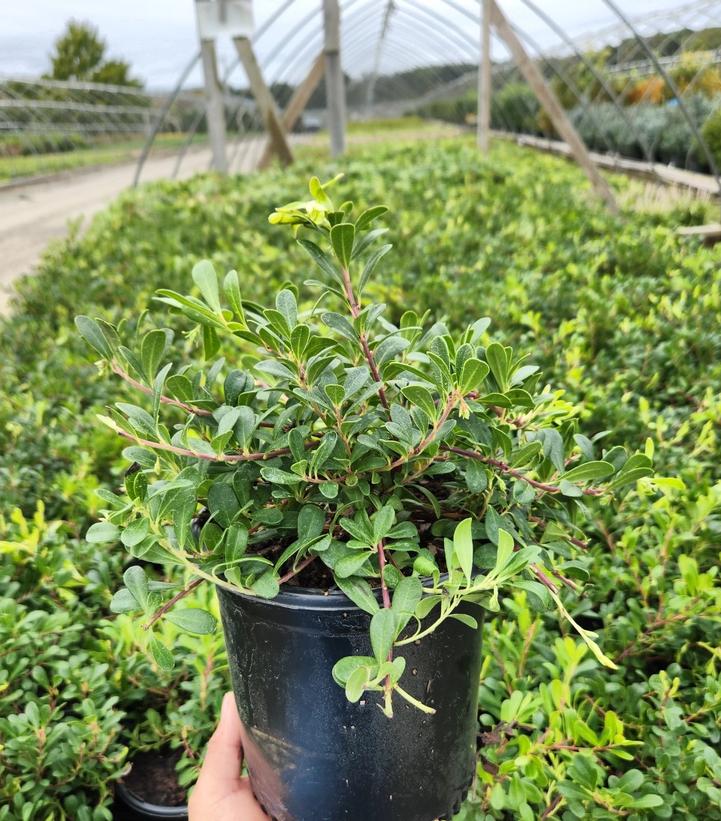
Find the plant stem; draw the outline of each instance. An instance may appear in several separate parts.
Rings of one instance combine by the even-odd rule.
[[[387,609],[391,607],[391,602],[389,593],[386,582],[384,578],[384,569],[386,565],[386,560],[383,540],[381,540],[378,545],[378,556],[380,572],[380,577],[383,605]]]
[[[199,416],[212,417],[212,412],[169,397],[165,395],[160,395],[160,403],[177,407]],[[123,379],[127,383],[139,391],[147,395],[153,395],[154,391],[133,378],[119,365],[115,361],[111,362],[111,370]]]
[[[387,469],[392,470],[420,454],[432,443],[441,427],[447,419],[459,398],[456,393],[451,393],[447,399],[446,404],[440,417],[434,424],[431,430],[421,442],[413,448],[407,455],[398,457]]]
[[[390,596],[384,576],[384,571],[386,564],[386,559],[384,549],[384,543],[382,538],[378,544],[378,554],[381,588],[383,605],[384,609],[391,609],[391,601]],[[390,674],[385,679],[384,683],[385,705],[385,712],[388,717],[392,716],[392,684]],[[387,659],[389,662],[393,660],[393,648],[391,644]]]
[[[389,404],[385,392],[383,382],[365,333],[361,331],[359,334],[359,338],[362,349],[369,366],[374,381],[379,384],[378,396],[385,409],[389,410]],[[348,269],[341,268],[344,288],[352,318],[355,319],[360,315],[360,305],[354,293],[350,276]]]
[[[316,556],[312,555],[307,557],[295,568],[288,572],[278,580],[279,585],[286,583],[290,579],[297,575],[315,560]]]
[[[423,712],[432,715],[436,713],[435,708],[430,707],[417,699],[411,695],[397,684],[396,683],[395,689],[401,697]]]
[[[527,483],[536,488],[548,493],[556,494],[561,492],[561,488],[557,486],[540,482],[529,477],[505,463],[482,454],[476,451],[463,449],[446,445],[444,449],[463,456],[476,459],[492,466],[503,472]],[[583,494],[591,496],[597,496],[602,494],[601,490],[593,488],[581,489]]]
[[[197,578],[192,581],[182,590],[177,593],[154,612],[151,618],[142,628],[148,630],[158,621],[181,599],[188,595],[204,581],[202,578]]]

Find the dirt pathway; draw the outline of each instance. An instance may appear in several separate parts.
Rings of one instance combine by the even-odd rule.
[[[66,235],[69,221],[81,218],[85,227],[94,214],[106,206],[120,193],[131,185],[135,170],[135,162],[111,166],[93,171],[80,171],[51,180],[0,190],[0,314],[7,312],[13,283],[17,278],[32,271],[48,242]],[[142,182],[171,177],[176,160],[175,155],[150,158],[143,171]],[[210,150],[200,149],[188,154],[184,159],[179,176],[184,177],[207,170],[210,163]],[[244,153],[242,164],[252,167],[253,156],[260,148],[260,140],[255,140],[259,145],[249,145]]]

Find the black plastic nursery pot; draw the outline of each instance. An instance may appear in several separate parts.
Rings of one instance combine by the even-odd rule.
[[[369,637],[370,617],[341,593],[285,588],[271,601],[217,587],[233,687],[239,712],[245,728],[244,749],[254,794],[269,815],[278,821],[425,821],[451,817],[459,809],[473,779],[475,767],[478,687],[481,659],[481,632],[449,618],[424,639],[398,649],[408,662],[400,684],[410,694],[436,710],[435,715],[426,714],[394,694],[394,717],[388,719],[379,708],[381,694],[368,692],[356,705],[347,701],[344,690],[333,681],[331,670],[339,659],[351,654],[372,655]],[[479,606],[468,604],[461,611],[480,617]]]
[[[114,821],[148,821],[152,819],[163,819],[177,821],[188,821],[188,808],[185,802],[185,790],[179,791],[175,777],[175,768],[176,756],[150,752],[140,754],[134,759],[131,773],[115,785],[115,800],[112,811]],[[183,803],[177,803],[180,797]]]

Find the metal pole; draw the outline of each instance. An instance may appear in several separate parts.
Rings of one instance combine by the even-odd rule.
[[[491,111],[491,55],[490,18],[490,0],[482,0],[480,8],[480,32],[481,36],[478,81],[477,143],[481,152],[487,153],[490,145]]]
[[[217,171],[224,174],[228,171],[226,152],[226,136],[224,102],[222,90],[220,86],[217,69],[215,46],[213,40],[201,40],[201,56],[205,87],[207,124],[211,146],[212,158],[212,167]]]
[[[327,106],[328,124],[330,136],[331,156],[337,157],[343,154],[345,150],[345,90],[340,51],[340,13],[338,0],[323,0],[324,25],[325,39],[324,43],[325,65],[325,75]]]
[[[548,115],[562,140],[566,142],[575,160],[587,175],[596,194],[605,201],[610,211],[615,214],[620,213],[612,190],[593,162],[586,147],[538,67],[530,58],[521,41],[494,0],[488,0],[492,17],[492,21],[497,33],[505,43],[524,77]]]

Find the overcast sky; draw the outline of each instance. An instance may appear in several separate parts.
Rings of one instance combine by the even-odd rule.
[[[0,74],[39,75],[48,68],[52,44],[69,18],[92,21],[109,44],[109,54],[129,60],[135,73],[153,90],[171,87],[197,48],[193,0],[28,0],[11,3],[6,0],[0,33]],[[478,29],[468,15],[478,9],[475,0],[398,0],[383,57],[383,69],[392,70],[430,62],[462,62],[472,56]],[[270,26],[258,43],[259,53],[270,79],[290,79],[301,70],[305,55],[312,55],[320,44],[319,33],[321,0],[294,0],[279,21]],[[386,0],[341,0],[347,24],[344,28],[346,70],[355,75],[371,67]],[[535,0],[569,35],[598,34],[615,21],[602,0]],[[512,21],[536,43],[546,48],[558,43],[558,36],[524,5],[522,0],[501,0],[501,5]],[[681,5],[677,0],[618,0],[620,6],[648,27],[674,28],[676,21],[666,15],[654,16],[653,10],[668,10]],[[262,26],[269,16],[288,0],[255,0],[256,29]],[[701,0],[696,5],[704,10],[686,14],[684,21],[697,28],[703,25],[713,5],[718,12],[721,2]],[[229,42],[218,47],[221,71],[235,59]],[[444,16],[446,35],[442,34],[438,15]],[[502,57],[502,48],[495,43],[493,56]],[[190,84],[200,82],[198,70],[190,77]]]

